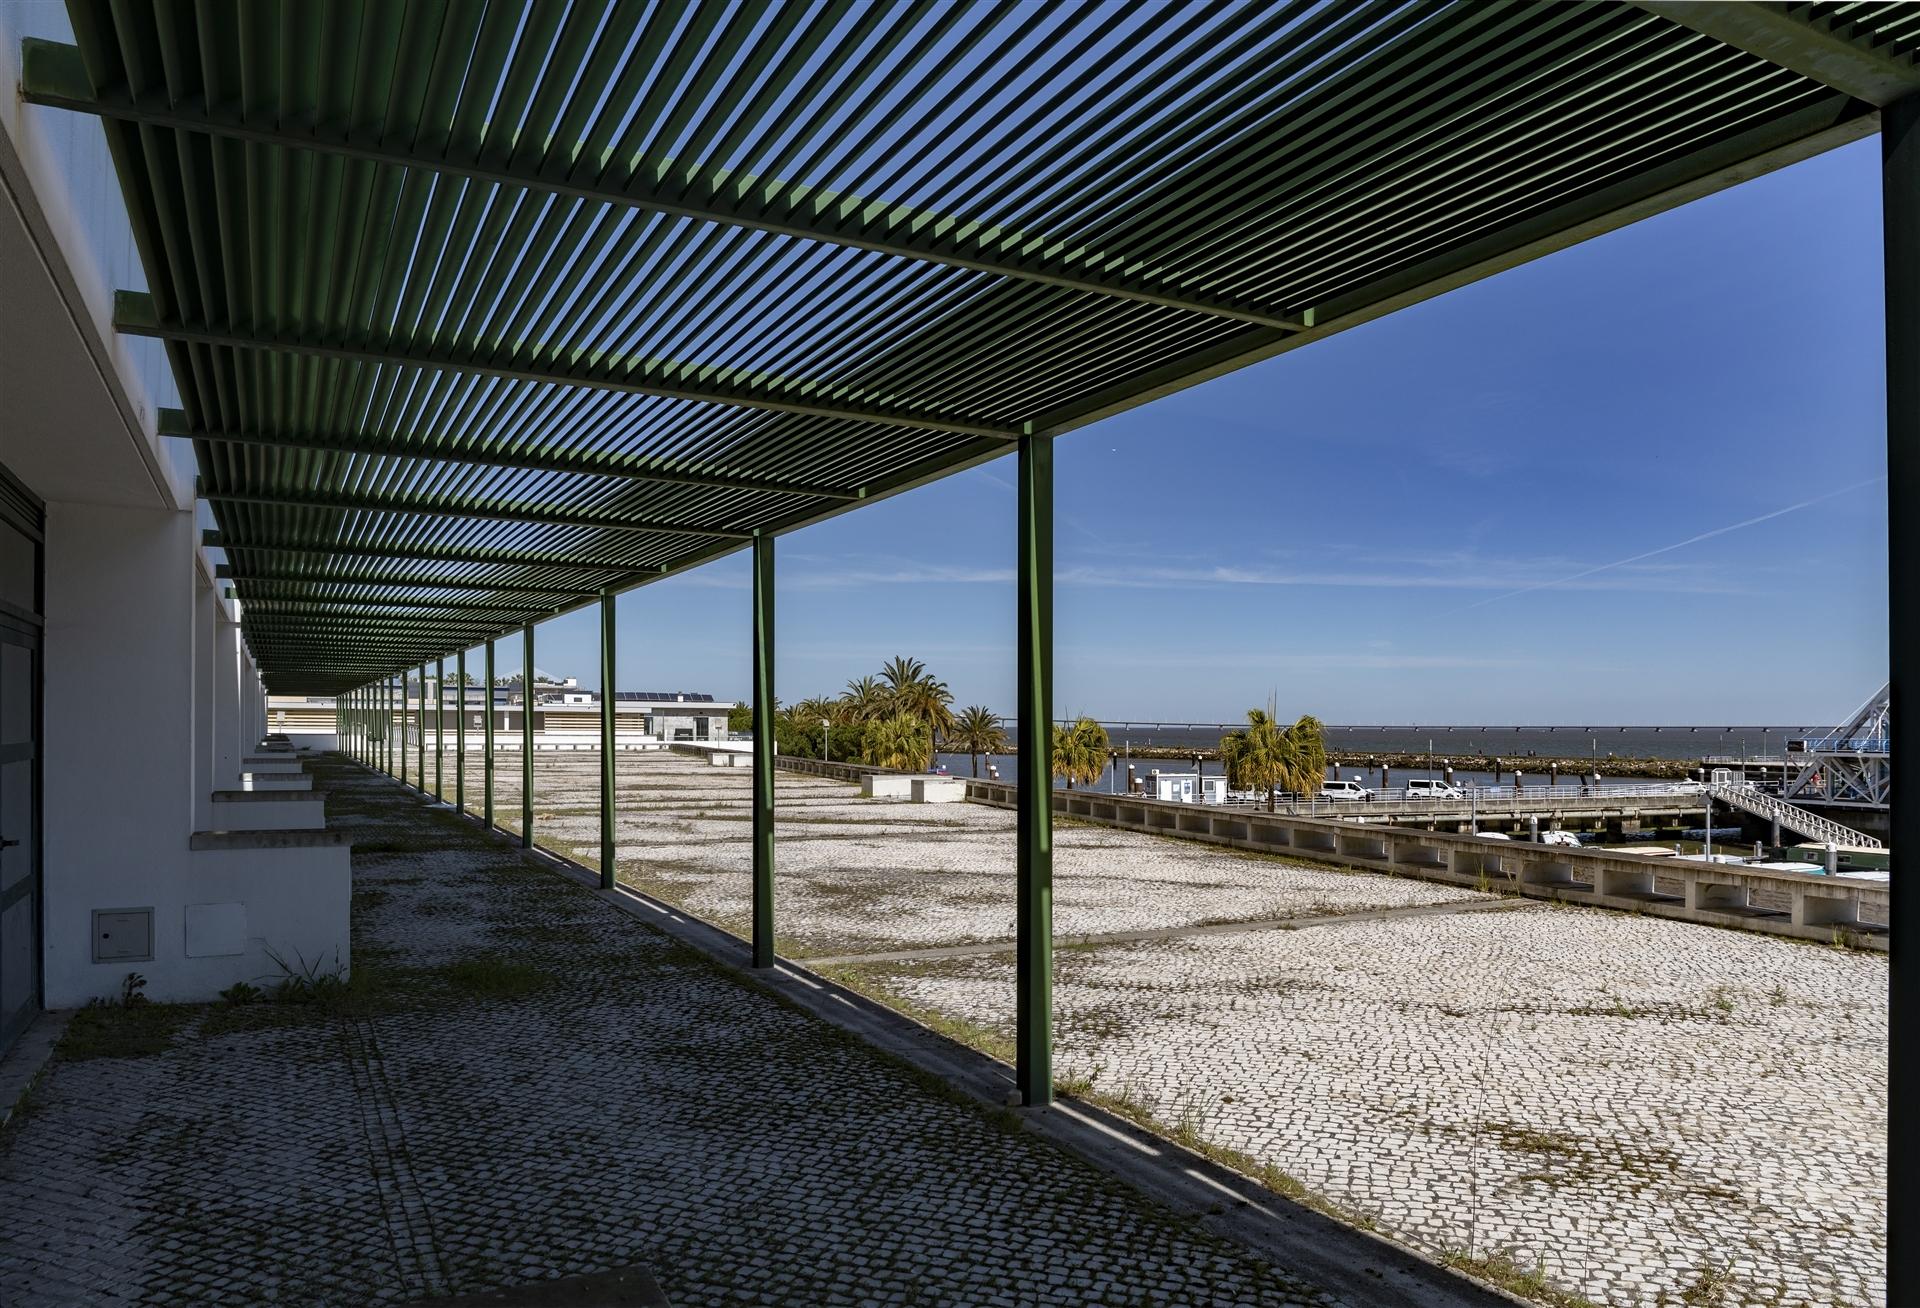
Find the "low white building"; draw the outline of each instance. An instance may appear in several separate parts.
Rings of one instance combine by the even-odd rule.
[[[52,115],[0,96],[0,1052],[42,1012],[120,995],[136,974],[151,1000],[208,1000],[236,982],[271,983],[280,964],[344,971],[349,964],[350,850],[344,836],[324,829],[324,805],[292,750],[263,747],[269,727],[264,689],[233,598],[200,534],[213,520],[197,505],[192,446],[157,435],[156,407],[173,401],[164,348],[113,331],[109,288],[144,284],[99,125]],[[0,20],[0,85],[18,86],[22,32]],[[54,6],[7,10],[14,20],[54,21]]]

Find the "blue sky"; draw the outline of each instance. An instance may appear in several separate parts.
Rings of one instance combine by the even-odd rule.
[[[1816,723],[1840,718],[1884,681],[1886,633],[1884,391],[1877,141],[1850,146],[1062,438],[1057,452],[1057,708],[1107,718],[1223,721],[1267,700],[1335,722]],[[782,538],[779,546],[777,683],[783,701],[834,690],[897,652],[923,658],[964,703],[1012,710],[1013,498],[1011,458]],[[747,570],[739,556],[621,597],[619,679],[625,689],[704,689],[732,699],[748,693]],[[596,617],[590,611],[542,627],[537,663],[597,685]]]

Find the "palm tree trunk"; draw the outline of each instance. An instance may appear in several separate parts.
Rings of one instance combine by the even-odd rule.
[[[979,777],[979,754],[975,752],[970,755],[972,768],[972,777],[976,779]]]

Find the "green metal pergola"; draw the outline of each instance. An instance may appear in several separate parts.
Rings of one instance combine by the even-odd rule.
[[[608,0],[302,0],[165,5],[69,0],[75,44],[26,43],[25,98],[99,116],[118,167],[148,283],[117,298],[118,329],[164,341],[181,397],[160,430],[192,440],[249,642],[271,691],[345,695],[347,740],[358,756],[390,764],[393,676],[484,644],[520,630],[530,673],[534,624],[725,555],[752,549],[755,697],[754,962],[773,965],[771,736],[774,544],[779,535],[1012,452],[1019,462],[1019,742],[1023,778],[1050,776],[1052,441],[1063,433],[1884,128],[1887,162],[1890,338],[1897,366],[1918,356],[1914,134],[1920,4],[1210,2],[613,4]],[[1049,1099],[1050,809],[1045,786],[1023,787],[1019,806],[1019,1086],[1028,1104]],[[1891,369],[1895,494],[1910,485],[1920,403],[1909,363]],[[531,711],[522,715],[522,838],[531,844]],[[1902,679],[1912,615],[1895,581],[1895,681]],[[1916,543],[1896,528],[1895,579],[1907,578]],[[493,816],[490,712],[484,809]],[[1920,1161],[1903,1130],[1895,1162]]]

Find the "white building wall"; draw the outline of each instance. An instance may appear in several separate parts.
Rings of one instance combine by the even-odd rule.
[[[128,969],[147,975],[149,996],[162,999],[188,990],[182,948],[194,795],[194,709],[195,560],[191,513],[56,503],[47,507],[44,752],[46,991],[49,1007],[70,1006],[116,990]],[[92,911],[150,906],[154,909],[154,960],[122,965],[92,964]]]

